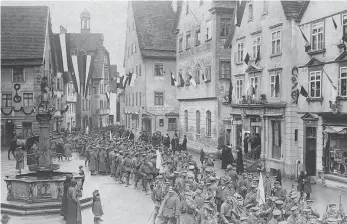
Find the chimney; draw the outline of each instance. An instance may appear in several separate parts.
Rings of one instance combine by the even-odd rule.
[[[67,33],[67,29],[61,25],[60,26],[60,34],[66,34]]]

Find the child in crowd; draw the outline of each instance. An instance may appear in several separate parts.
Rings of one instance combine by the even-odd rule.
[[[93,193],[93,198],[92,211],[94,215],[94,223],[99,223],[99,221],[104,221],[100,218],[102,217],[104,213],[102,208],[100,195],[98,190],[95,190]]]
[[[79,165],[79,175],[83,177],[82,178],[81,190],[83,190],[83,187],[85,179],[85,175],[82,164],[80,167]]]

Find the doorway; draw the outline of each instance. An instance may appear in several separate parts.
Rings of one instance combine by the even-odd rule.
[[[14,137],[15,126],[13,122],[11,121],[13,120],[7,120],[5,124],[5,139],[4,144],[6,145],[10,144],[9,143]]]
[[[235,135],[236,141],[236,146],[240,146],[238,147],[242,148],[242,124],[237,124],[236,127],[236,131],[235,133],[236,137]]]
[[[230,144],[231,140],[231,129],[226,129],[225,136],[225,144]]]
[[[306,140],[305,150],[305,171],[306,169],[308,175],[311,176],[316,176],[316,159],[317,139],[317,128],[315,127],[306,127],[306,132],[305,136]]]
[[[142,121],[142,131],[145,132],[150,132],[151,134],[151,119],[145,118],[143,118]]]

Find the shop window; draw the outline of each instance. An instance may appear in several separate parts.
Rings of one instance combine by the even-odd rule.
[[[211,113],[212,112],[208,111],[206,113],[206,136],[211,136],[212,127],[211,126]]]
[[[340,86],[339,84],[340,89],[339,93],[341,93],[338,95],[345,97],[347,96],[347,67],[341,67],[340,70],[340,78],[339,82]]]
[[[200,134],[200,124],[201,120],[200,115],[200,111],[198,111],[200,110],[196,111],[196,134]]]
[[[168,130],[172,131],[177,130],[177,119],[175,118],[168,118]]]
[[[24,82],[25,80],[24,68],[13,68],[13,76],[12,78],[13,82]]]
[[[333,133],[328,133],[329,139],[329,143],[328,147],[330,148],[330,164],[329,171],[332,173],[344,174],[345,176],[347,173],[347,138],[343,131],[339,132]]]
[[[32,134],[32,123],[30,122],[23,122],[22,125],[23,138],[24,136],[25,138],[31,136]]]
[[[162,127],[164,126],[164,119],[159,119],[159,126]]]
[[[310,72],[310,78],[309,83],[310,87],[309,89],[310,93],[310,97],[314,98],[318,98],[321,97],[321,71],[312,71],[314,72]]]
[[[188,132],[188,112],[189,111],[185,110],[184,115],[184,120],[185,128],[185,132]]]
[[[12,94],[2,94],[2,106],[5,107],[11,107],[12,105]]]
[[[279,159],[281,159],[281,140],[282,142],[281,135],[281,121],[272,121],[272,158]]]
[[[33,106],[33,93],[23,93],[23,104],[24,108],[26,106]]]

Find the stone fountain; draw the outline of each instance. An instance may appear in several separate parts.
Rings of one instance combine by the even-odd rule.
[[[46,81],[43,79],[41,82],[41,96],[39,96],[38,111],[36,118],[39,124],[40,131],[39,140],[39,149],[37,150],[38,164],[32,165],[29,168],[30,172],[9,177],[5,180],[8,192],[7,193],[7,203],[1,203],[1,212],[4,213],[22,215],[56,213],[60,212],[60,205],[63,195],[63,184],[67,174],[71,174],[78,183],[77,187],[77,191],[82,207],[86,207],[91,205],[91,197],[87,198],[82,198],[82,192],[80,189],[82,178],[79,174],[71,172],[58,172],[59,166],[58,164],[53,164],[52,158],[53,152],[50,150],[49,137],[50,122],[54,111],[54,107],[50,107],[50,91],[42,84]]]

